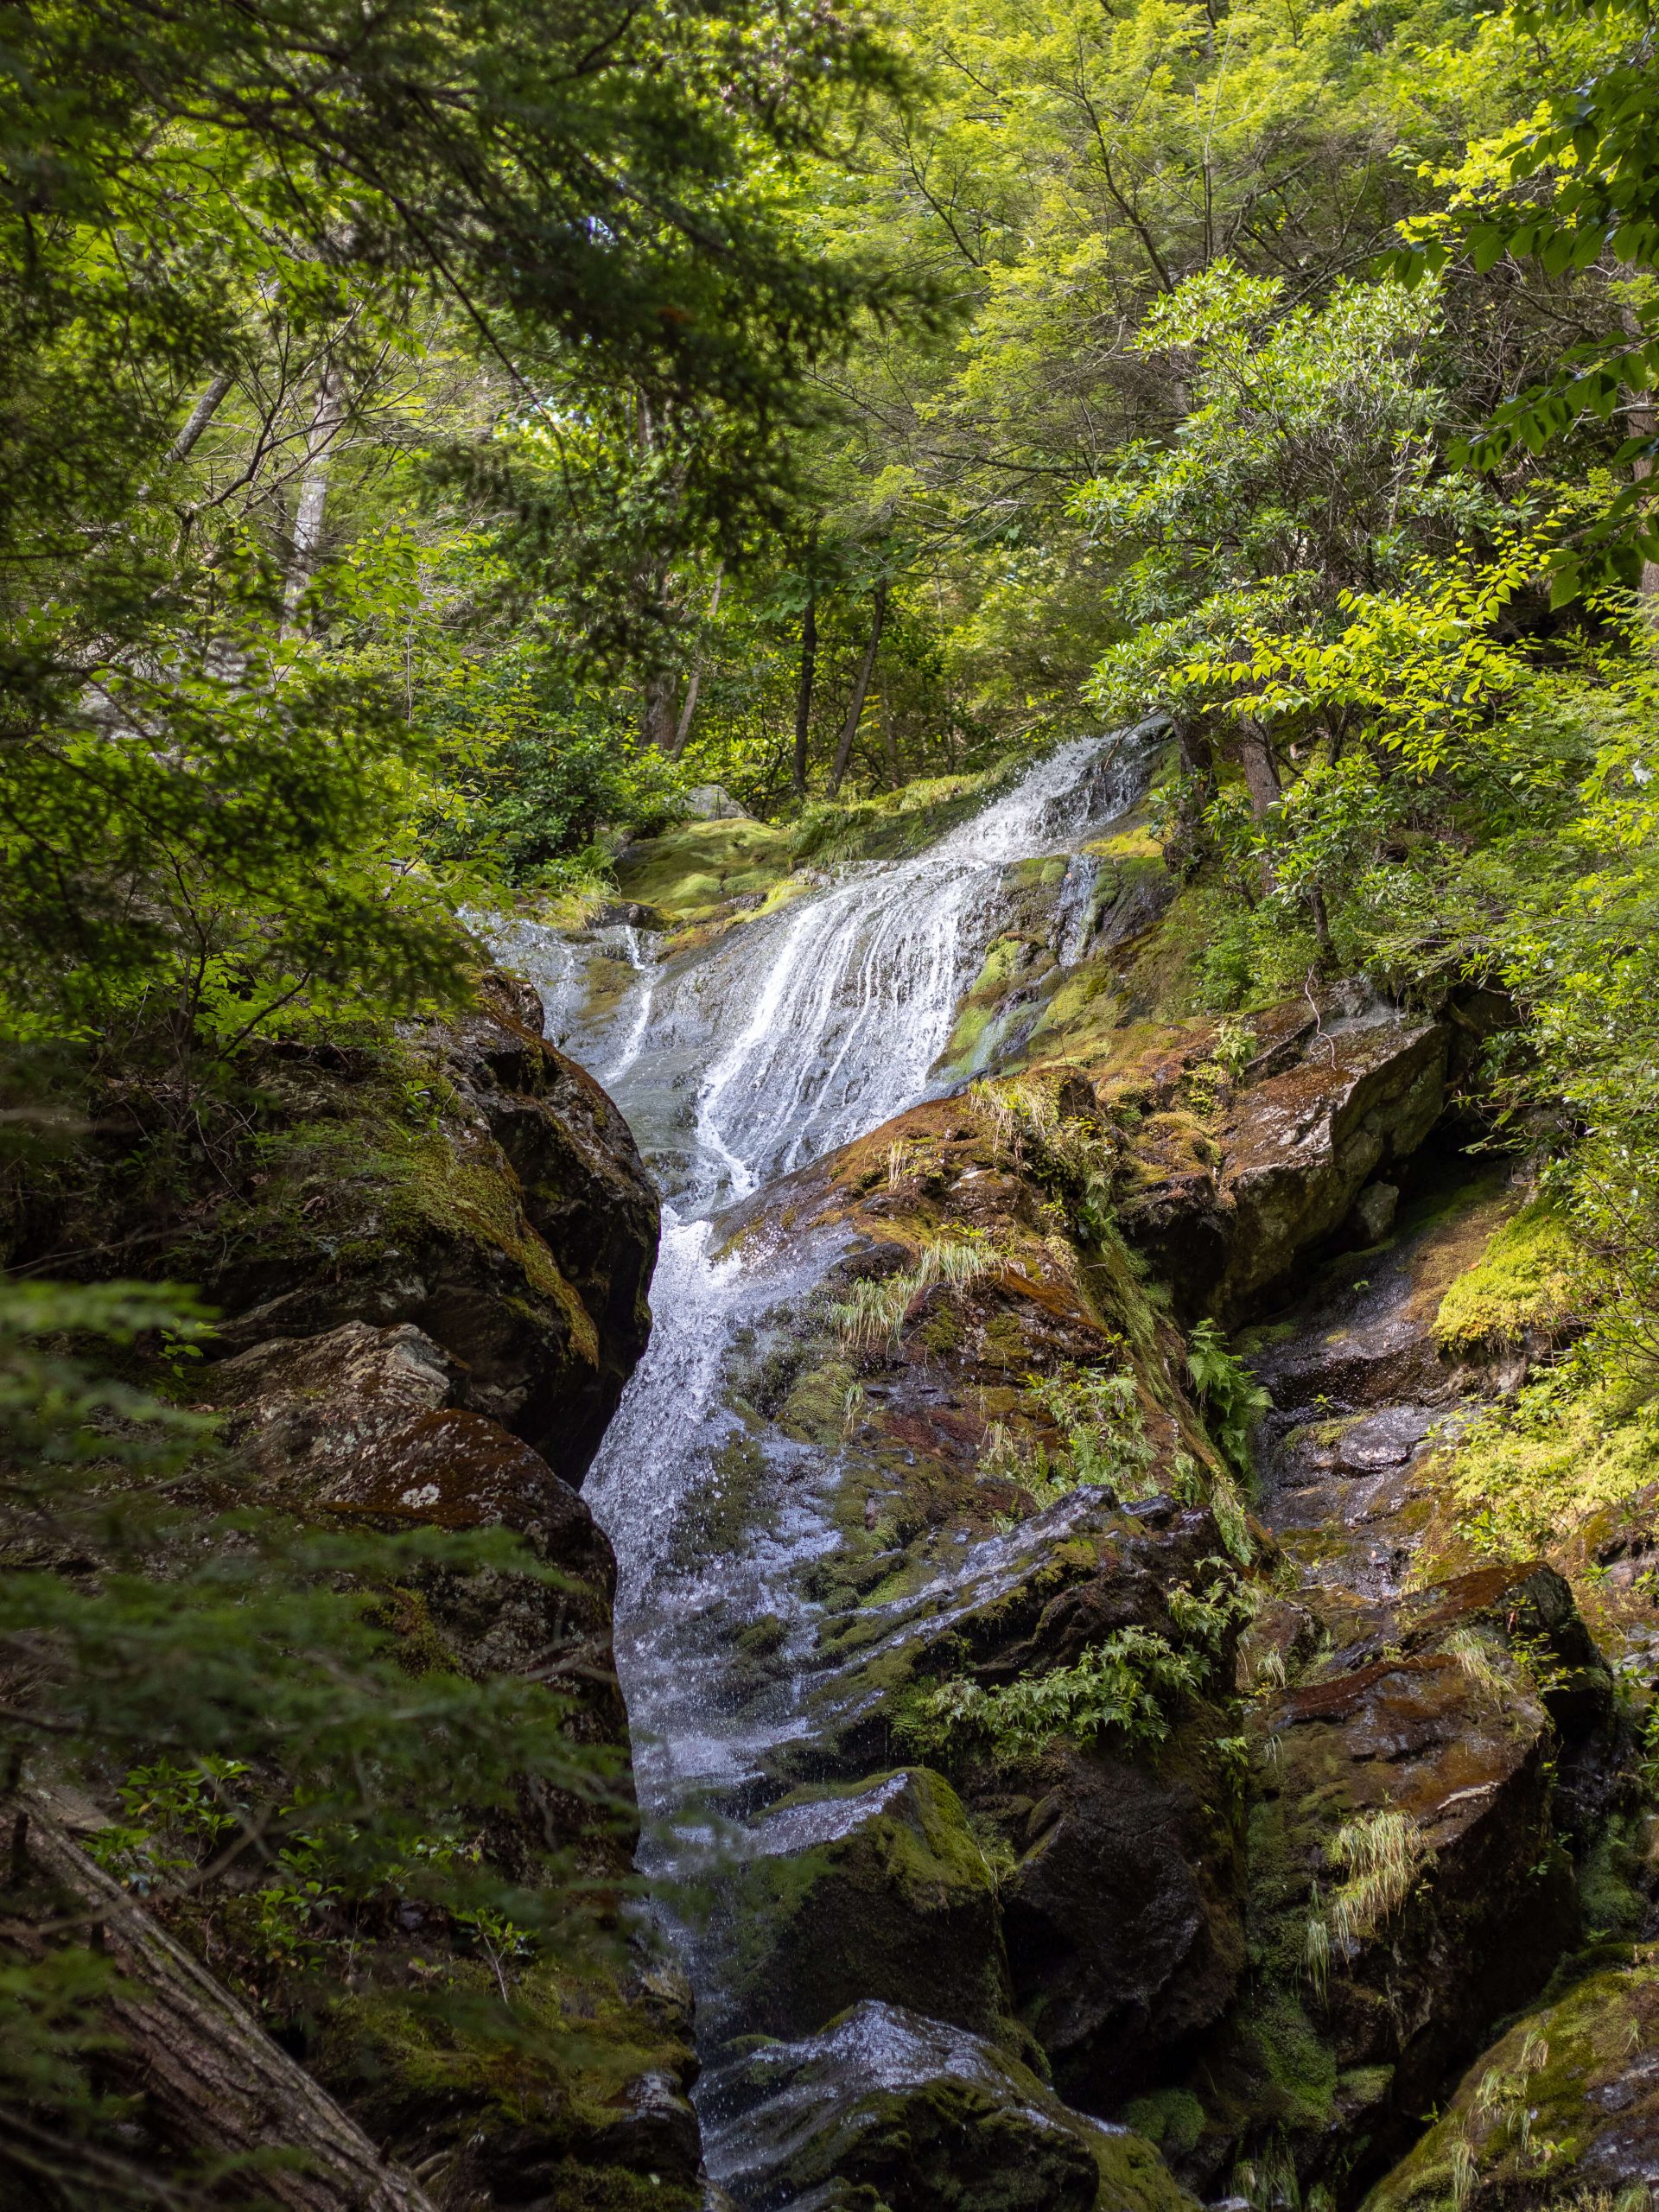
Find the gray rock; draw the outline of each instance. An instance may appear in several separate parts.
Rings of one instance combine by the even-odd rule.
[[[739,820],[753,818],[720,785],[711,784],[694,787],[685,794],[683,802],[688,816],[694,820]]]

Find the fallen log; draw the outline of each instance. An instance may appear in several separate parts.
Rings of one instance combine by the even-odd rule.
[[[249,2011],[82,1849],[61,1821],[48,1792],[23,1789],[0,1797],[0,1816],[16,1866],[26,1860],[79,1904],[89,1916],[88,1935],[119,1967],[125,1982],[107,2001],[109,2021],[135,2056],[137,2079],[159,2132],[182,2145],[223,2158],[256,2160],[249,2177],[260,2199],[291,2212],[437,2212],[415,2177],[386,2161],[355,2121],[263,2029]]]

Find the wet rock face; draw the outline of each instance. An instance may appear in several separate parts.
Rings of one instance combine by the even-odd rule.
[[[1154,1776],[1128,1762],[1061,1745],[1043,1764],[1042,1790],[1023,1826],[1024,1851],[1003,1889],[1003,1923],[1020,2010],[1052,2063],[1056,2087],[1072,2102],[1093,2113],[1115,2111],[1224,2013],[1245,1962],[1236,1857],[1227,1827],[1173,1758]]]
[[[1248,1974],[1189,2080],[1198,2093],[1178,2165],[1217,2184],[1236,2154],[1288,2156],[1306,2186],[1318,2180],[1346,2203],[1396,2155],[1496,2022],[1535,1997],[1580,1930],[1571,1855],[1599,1817],[1592,1802],[1616,1731],[1611,1679],[1560,1574],[1537,1563],[1486,1567],[1418,1588],[1418,1547],[1433,1504],[1437,1449],[1484,1382],[1482,1374],[1439,1354],[1433,1328],[1442,1296],[1514,1205],[1497,1180],[1426,1185],[1392,1244],[1330,1262],[1292,1308],[1242,1340],[1274,1402],[1258,1439],[1264,1516],[1283,1546],[1280,1592],[1255,1616],[1238,1653],[1256,1750],[1246,1849]]]
[[[810,1728],[779,1767],[849,1780],[797,1793],[754,1825],[754,1849],[777,1827],[776,1903],[734,1910],[734,1926],[766,1931],[741,1976],[744,2021],[821,2039],[840,2005],[896,2005],[1030,2053],[1076,2107],[1107,2113],[1192,2047],[1226,2010],[1244,1964],[1241,1879],[1230,1784],[1213,1745],[1229,1724],[1201,1689],[1229,1681],[1236,1618],[1220,1605],[1205,1639],[1185,1624],[1187,1601],[1230,1588],[1229,1542],[1207,1506],[1167,1494],[1161,1481],[1213,1453],[1179,1382],[1179,1338],[1149,1305],[1120,1248],[1092,1274],[1056,1233],[1064,1216],[1038,1147],[1019,1147],[976,1103],[958,1099],[927,1106],[788,1184],[747,1217],[747,1236],[835,1231],[843,1242],[832,1291],[842,1302],[899,1284],[891,1328],[850,1352],[808,1319],[756,1359],[741,1402],[802,1433],[835,1440],[838,1541],[817,1557],[807,1584],[817,1621],[805,1679]],[[1154,1754],[1092,1724],[1013,1751],[973,1740],[926,1743],[929,1773],[889,1771],[917,1703],[944,1686],[990,1696],[1079,1670],[1116,1648],[1181,1656],[1193,1694],[1174,1698],[1166,1745]],[[1030,1387],[1033,1376],[1118,1374],[1132,1389],[1122,1484],[1133,1503],[1067,1475],[1051,1503],[1026,1487],[1060,1440]],[[950,1845],[915,1832],[872,1848],[890,1793],[923,1790],[969,1816]],[[977,1237],[993,1262],[905,1294],[919,1234]],[[1056,1107],[1068,1123],[1103,1128],[1089,1085],[1076,1076],[1059,1086]],[[829,1819],[837,1834],[828,1842],[789,1824]],[[799,2107],[826,2092],[814,2072],[800,2078]]]
[[[730,2183],[759,2212],[790,2205],[803,2212],[859,2212],[879,2202],[896,2212],[1176,2212],[1192,2204],[1144,2143],[1133,2136],[1095,2126],[1069,2110],[1027,2069],[985,2041],[892,2005],[861,2003],[823,2034],[734,2063],[709,2085],[709,2113],[740,2133],[745,2151]]]
[[[1268,1765],[1255,1836],[1260,1869],[1279,1866],[1289,1910],[1275,1915],[1268,1892],[1258,1887],[1258,1934],[1287,1951],[1301,1939],[1305,2006],[1327,2035],[1338,2073],[1374,2069],[1370,2096],[1350,2094],[1347,2125],[1376,2138],[1399,2137],[1488,2025],[1538,1989],[1577,1929],[1570,1866],[1553,1824],[1551,1765],[1562,1743],[1529,1671],[1541,1648],[1556,1665],[1576,1652],[1583,1630],[1560,1580],[1548,1570],[1497,1570],[1466,1577],[1375,1617],[1352,1644],[1270,1707],[1265,1722],[1277,1751]],[[1324,1951],[1310,1950],[1307,1929],[1324,1923]]]
[[[1588,1974],[1566,1996],[1527,2017],[1475,2063],[1458,2086],[1443,2116],[1366,2200],[1366,2212],[1448,2212],[1456,2204],[1482,2212],[1544,2212],[1547,2207],[1586,2202],[1648,2202],[1647,2191],[1659,2182],[1659,1977],[1649,1944],[1625,1950],[1625,1963]]]
[[[257,1481],[262,1497],[310,1519],[330,1516],[391,1530],[422,1526],[455,1529],[502,1527],[526,1538],[537,1559],[572,1580],[554,1584],[524,1574],[427,1573],[416,1579],[443,1631],[478,1672],[515,1670],[535,1661],[584,1681],[588,1734],[626,1742],[626,1720],[612,1676],[608,1626],[616,1570],[609,1545],[580,1496],[532,1449],[499,1424],[454,1403],[466,1382],[459,1365],[412,1325],[379,1330],[356,1321],[314,1338],[276,1338],[216,1364],[202,1378],[208,1402],[227,1409],[226,1438]]]
[[[723,2017],[707,2024],[722,2035],[758,2031],[783,2037],[813,2032],[862,1998],[899,2005],[1019,2046],[999,1923],[995,1876],[948,1783],[924,1768],[878,1777],[854,1789],[802,1791],[785,1800],[760,1824],[729,1907],[739,1924],[739,1967]]]

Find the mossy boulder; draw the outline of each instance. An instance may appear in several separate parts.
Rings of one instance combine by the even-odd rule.
[[[677,1974],[637,1970],[627,1974],[537,1965],[514,1977],[509,1993],[516,2034],[504,2036],[491,2013],[495,1994],[485,1968],[454,1970],[441,1993],[372,1986],[333,2006],[309,2058],[320,2078],[410,2167],[442,2175],[442,2202],[456,2206],[504,2204],[576,2212],[693,2212],[702,2204],[699,2129],[686,2092],[695,2075],[689,1993]]]
[[[689,822],[653,838],[634,842],[619,858],[615,871],[624,898],[647,906],[671,923],[704,913],[731,897],[766,891],[786,876],[793,862],[793,837],[788,830],[743,817]]]
[[[1646,2203],[1659,2176],[1659,1966],[1652,1946],[1640,1945],[1580,1981],[1556,2001],[1524,2016],[1468,2068],[1441,2118],[1365,2200],[1365,2212],[1534,2212],[1583,2202]]]
[[[737,1970],[715,2024],[721,2032],[811,2033],[861,1999],[899,2005],[1018,2044],[998,1917],[995,1877],[950,1785],[927,1769],[909,1767],[846,1787],[803,1789],[783,1801],[754,1830],[750,1859],[732,1891],[731,1911],[737,1928]]]
[[[649,1335],[648,1285],[655,1255],[659,1205],[625,1122],[593,1079],[542,1041],[535,994],[505,985],[495,1001],[449,1028],[420,1030],[395,1052],[348,1053],[327,1046],[270,1046],[250,1064],[259,1117],[238,1160],[168,1243],[169,1269],[199,1284],[224,1315],[219,1343],[233,1353],[277,1338],[309,1338],[352,1322],[417,1327],[465,1372],[464,1404],[524,1437],[567,1479],[579,1483]]]
[[[727,2181],[747,2202],[892,2212],[1193,2212],[1193,2200],[1176,2184],[1153,2146],[1128,2131],[1107,2129],[1069,2110],[1027,2069],[984,2040],[885,2004],[863,2003],[811,2039],[763,2049],[716,2076],[706,2097],[708,2123],[721,2144]]]
[[[1444,1108],[1448,1033],[1444,1025],[1385,1019],[1350,1025],[1331,1034],[1297,1016],[1279,1037],[1264,1016],[1260,1051],[1235,1096],[1218,1069],[1211,1078],[1215,1149],[1194,1143],[1172,1156],[1156,1142],[1163,1122],[1151,1122],[1125,1182],[1121,1205],[1124,1232],[1186,1311],[1239,1312],[1346,1222],[1370,1178],[1418,1148]],[[1176,1105],[1166,1071],[1151,1067],[1144,1088],[1160,1117]],[[1179,1056],[1188,1090],[1199,1071],[1189,1050]]]
[[[1577,1932],[1576,1896],[1557,1816],[1555,1770],[1606,1718],[1611,1688],[1561,1579],[1545,1567],[1485,1569],[1384,1606],[1351,1607],[1348,1643],[1262,1708],[1267,1745],[1249,1821],[1249,1979],[1224,2036],[1205,2054],[1202,2090],[1222,2160],[1238,2147],[1288,2146],[1302,2175],[1344,2190],[1378,2171],[1497,2020],[1536,1996]]]

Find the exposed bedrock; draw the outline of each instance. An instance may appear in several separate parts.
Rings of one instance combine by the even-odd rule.
[[[1505,1382],[1502,1357],[1435,1334],[1441,1302],[1516,1206],[1503,1173],[1414,1160],[1446,1113],[1457,1024],[1300,1004],[1257,1020],[1253,1062],[1228,1075],[1203,1039],[1094,1084],[1075,1067],[1029,1075],[1012,1107],[979,1091],[921,1106],[774,1187],[743,1210],[737,1241],[798,1254],[830,1239],[829,1281],[768,1319],[730,1386],[744,1431],[825,1452],[834,1542],[817,1551],[803,1586],[810,1637],[789,1643],[810,1726],[776,1754],[724,2034],[771,2033],[779,2046],[723,2061],[709,2101],[760,2204],[978,2203],[928,2164],[946,2129],[916,2042],[974,2036],[993,2069],[1030,2063],[1069,2107],[1155,2140],[1177,2181],[1210,2197],[1287,2172],[1353,2205],[1505,2016],[1535,2000],[1581,1929],[1577,1869],[1615,1802],[1622,1748],[1609,1675],[1560,1575],[1535,1562],[1413,1580],[1441,1436]],[[1243,1344],[1274,1403],[1260,1432],[1261,1523],[1239,1510],[1187,1368],[1179,1308],[1268,1318]],[[1073,1462],[1055,1388],[1113,1376],[1118,1414],[1097,1410],[1098,1473]],[[902,2095],[870,2088],[877,2030],[909,2055]],[[765,1696],[772,1640],[747,1643],[743,1695]],[[741,1510],[765,1519],[760,1456]]]
[[[1363,1016],[1321,1020],[1313,1007],[1295,1004],[1257,1022],[1257,1053],[1207,1148],[1211,1157],[1160,1164],[1155,1141],[1137,1166],[1137,1186],[1127,1194],[1120,1214],[1125,1234],[1188,1313],[1210,1310],[1236,1319],[1305,1253],[1328,1240],[1364,1204],[1361,1242],[1376,1243],[1388,1233],[1397,1190],[1383,1182],[1387,1170],[1415,1152],[1443,1113],[1452,1031],[1444,1022],[1406,1020],[1380,1008]]]

